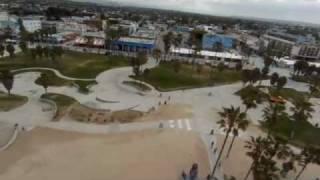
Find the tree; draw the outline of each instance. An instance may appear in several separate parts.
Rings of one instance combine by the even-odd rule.
[[[291,134],[291,138],[293,138],[294,137],[297,126],[300,123],[298,122],[308,121],[308,119],[312,117],[312,112],[314,112],[313,105],[307,99],[303,98],[304,99],[301,99],[293,101],[293,104],[294,106],[290,108],[290,109],[293,114],[292,113],[291,118],[294,122],[295,121]]]
[[[278,72],[277,74],[276,72],[272,74],[270,78],[270,84],[273,86],[278,82],[279,78]]]
[[[221,72],[224,70],[225,66],[223,62],[220,62],[217,67],[218,71]]]
[[[294,75],[298,75],[298,76],[304,73],[308,67],[309,66],[307,62],[302,60],[298,60],[300,61],[296,61],[294,65]]]
[[[291,149],[287,145],[285,141],[277,138],[273,138],[269,136],[265,138],[259,137],[255,138],[251,137],[250,141],[247,141],[245,147],[250,150],[247,153],[248,156],[251,157],[252,161],[251,165],[245,177],[246,180],[249,176],[252,171],[253,173],[254,179],[265,180],[270,180],[279,179],[279,173],[280,168],[277,167],[277,164],[274,158],[279,159],[283,161],[291,157],[292,153]],[[287,170],[291,170],[289,167]]]
[[[42,87],[43,85],[43,87],[45,91],[45,93],[47,93],[47,89],[49,85],[49,79],[46,73],[41,73],[41,75],[38,80],[38,82]]]
[[[266,126],[268,130],[268,136],[269,136],[271,132],[277,123],[278,123],[282,120],[288,119],[289,117],[287,113],[285,111],[286,109],[284,105],[277,103],[272,103],[270,102],[268,106],[263,109],[263,117],[264,123]]]
[[[7,52],[9,53],[10,57],[13,57],[14,55],[15,49],[13,45],[12,44],[8,44],[6,47]]]
[[[197,66],[196,70],[199,75],[201,73],[203,69],[203,65],[201,64],[197,64]]]
[[[308,147],[304,148],[298,157],[299,163],[302,167],[300,171],[296,177],[295,180],[298,180],[301,176],[304,171],[309,164],[316,164],[320,165],[320,150],[313,147]]]
[[[145,61],[146,63],[147,58],[146,54],[147,53],[139,52],[136,58],[132,58],[131,61],[131,65],[133,69],[132,69],[134,74],[136,75],[134,76],[139,76],[141,71],[141,66]]]
[[[212,176],[213,178],[216,170],[216,169],[221,157],[227,141],[231,132],[234,135],[233,140],[230,145],[229,150],[231,151],[234,139],[236,138],[239,130],[245,130],[250,122],[246,119],[246,113],[240,111],[240,107],[236,108],[235,109],[232,105],[230,108],[223,108],[223,111],[218,113],[221,118],[222,119],[217,122],[218,123],[221,129],[223,129],[226,134],[220,151],[214,167],[212,172]]]
[[[264,151],[268,144],[268,142],[266,138],[263,138],[259,136],[260,137],[256,137],[258,138],[251,137],[249,141],[246,141],[245,149],[246,147],[249,151],[246,153],[252,160],[252,162],[248,171],[244,179],[247,180],[253,169],[254,170],[258,166],[260,159],[264,152]]]
[[[169,53],[171,46],[173,42],[173,34],[171,31],[169,32],[163,36],[164,48],[166,55]]]
[[[158,63],[161,56],[161,50],[157,48],[153,50],[153,56],[157,61]]]
[[[36,46],[36,51],[37,55],[41,60],[43,56],[43,48],[39,45]]]
[[[286,84],[287,82],[287,78],[284,76],[281,77],[280,76],[277,82],[277,86],[278,90],[283,88]]]
[[[1,57],[4,56],[5,47],[1,44],[0,45],[0,55]]]
[[[173,63],[173,66],[175,73],[179,73],[181,69],[181,63],[177,60],[176,59]]]
[[[5,70],[1,72],[2,76],[1,77],[1,81],[3,85],[6,89],[8,93],[8,95],[11,95],[11,91],[13,86],[14,80],[14,76],[10,71],[6,70]]]
[[[19,44],[19,46],[23,53],[26,54],[28,50],[28,49],[27,45],[25,41],[20,41]]]

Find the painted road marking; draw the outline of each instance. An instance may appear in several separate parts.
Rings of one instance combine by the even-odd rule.
[[[187,131],[188,129],[189,131],[193,128],[191,128],[190,120],[186,119],[185,122],[187,127]]]
[[[182,121],[183,120],[178,120],[178,128],[182,129],[183,128]]]
[[[174,120],[170,120],[169,123],[170,128],[175,128]]]

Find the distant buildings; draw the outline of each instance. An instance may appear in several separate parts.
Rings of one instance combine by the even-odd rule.
[[[205,34],[203,37],[202,44],[202,48],[208,50],[216,49],[214,50],[219,51],[220,51],[224,49],[230,49],[234,47],[235,43],[235,39],[232,37],[224,35],[216,34]],[[219,49],[221,50],[216,50]]]
[[[113,42],[113,49],[129,52],[144,52],[151,53],[153,48],[155,47],[155,40],[153,39],[142,38],[132,37],[122,37],[117,40]]]
[[[29,17],[27,18],[22,19],[23,26],[25,27],[25,30],[31,33],[32,33],[41,29],[42,29],[42,24],[41,20],[36,18]]]
[[[312,45],[308,44],[304,44],[302,45],[297,45],[293,47],[291,53],[291,57],[296,59],[311,60],[320,60],[320,46]]]
[[[262,39],[264,48],[263,51],[267,52],[269,55],[274,56],[282,57],[286,56],[290,56],[291,52],[292,49],[295,44],[295,42],[281,38],[269,35],[265,34],[267,35],[263,35],[261,39]]]

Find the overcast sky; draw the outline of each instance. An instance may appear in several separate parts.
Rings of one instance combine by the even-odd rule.
[[[320,0],[112,0],[115,2],[119,2],[131,5],[139,6],[160,8],[178,10],[216,15],[237,16],[255,17],[264,18],[270,18],[288,20],[294,20],[298,21],[311,22],[315,23],[320,24]],[[99,2],[107,2],[111,0],[93,0]],[[82,1],[87,1],[85,0],[79,0]]]

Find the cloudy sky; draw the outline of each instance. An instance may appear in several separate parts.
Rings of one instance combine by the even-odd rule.
[[[256,17],[263,18],[270,18],[288,20],[294,20],[298,21],[311,22],[315,23],[320,24],[320,0],[112,0],[115,2],[119,2],[131,5],[139,6],[160,8],[202,13],[217,15],[236,16]],[[100,2],[107,2],[111,0],[94,0]]]

